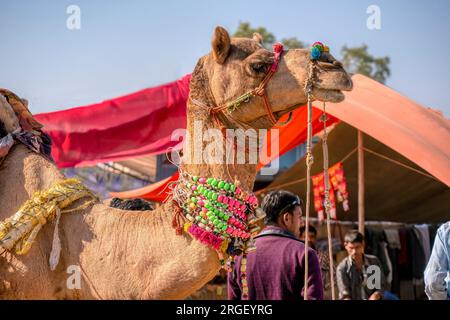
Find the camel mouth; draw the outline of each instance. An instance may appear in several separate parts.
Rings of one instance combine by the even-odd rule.
[[[328,89],[314,88],[312,93],[316,100],[318,100],[324,102],[328,102],[337,103],[342,102],[345,98],[345,96],[342,90],[336,89]]]
[[[343,91],[351,91],[353,88],[353,82],[351,78],[344,72],[339,80],[329,84],[325,83],[321,83],[313,88],[312,94],[317,100],[325,102],[331,102],[335,103],[342,102],[345,98]]]

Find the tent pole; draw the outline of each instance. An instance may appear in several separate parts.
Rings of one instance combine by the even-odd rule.
[[[365,188],[364,187],[364,161],[363,138],[363,133],[358,129],[358,231],[364,235],[365,218],[364,195]]]

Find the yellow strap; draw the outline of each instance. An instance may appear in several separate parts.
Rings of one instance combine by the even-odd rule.
[[[31,198],[25,202],[13,216],[6,219],[0,223],[0,247],[9,250],[15,249],[15,252],[20,255],[28,253],[39,231],[48,221],[52,221],[55,217],[58,208],[63,213],[72,212],[78,210],[84,209],[99,199],[77,179],[65,179],[56,182],[47,190],[35,192]],[[66,210],[62,210],[81,198],[90,198],[90,200],[75,208]]]

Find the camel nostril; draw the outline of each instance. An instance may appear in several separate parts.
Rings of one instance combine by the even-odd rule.
[[[319,61],[318,64],[322,69],[327,70],[334,70],[341,69],[343,68],[342,64],[338,61],[333,60],[335,61],[328,60],[330,61]]]

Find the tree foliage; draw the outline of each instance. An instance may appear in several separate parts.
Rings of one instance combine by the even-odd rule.
[[[342,61],[347,71],[353,73],[357,73],[365,75],[384,84],[390,75],[390,67],[389,69],[390,59],[388,56],[384,57],[375,57],[368,52],[368,46],[365,44],[359,47],[349,47],[345,46],[341,49],[342,57],[343,55]],[[277,42],[276,36],[264,27],[253,28],[248,22],[240,22],[238,27],[233,36],[238,37],[243,37],[252,38],[255,32],[260,34],[263,38],[265,47],[270,50],[273,44]],[[309,46],[295,37],[282,38],[281,41],[287,49],[305,48]]]
[[[240,23],[236,31],[233,36],[235,37],[239,37],[252,38],[254,33],[258,33],[263,37],[264,45],[270,47],[276,42],[276,39],[274,35],[265,28],[263,27],[259,27],[255,28],[251,27],[250,23],[244,22],[240,22]]]
[[[346,46],[343,47],[341,51],[343,57],[342,62],[347,71],[353,73],[357,73],[365,75],[372,78],[377,81],[384,84],[390,75],[390,70],[389,66],[390,62],[390,58],[388,56],[384,57],[375,57],[368,52],[368,46],[364,44],[363,46],[350,48]]]
[[[277,42],[275,35],[267,30],[266,28],[262,27],[253,28],[248,22],[240,22],[239,26],[233,35],[235,37],[241,37],[252,38],[254,33],[258,33],[262,36],[265,47],[269,49],[271,48],[273,44]],[[287,49],[304,48],[306,45],[295,37],[291,37],[289,38],[283,38],[281,41]]]

